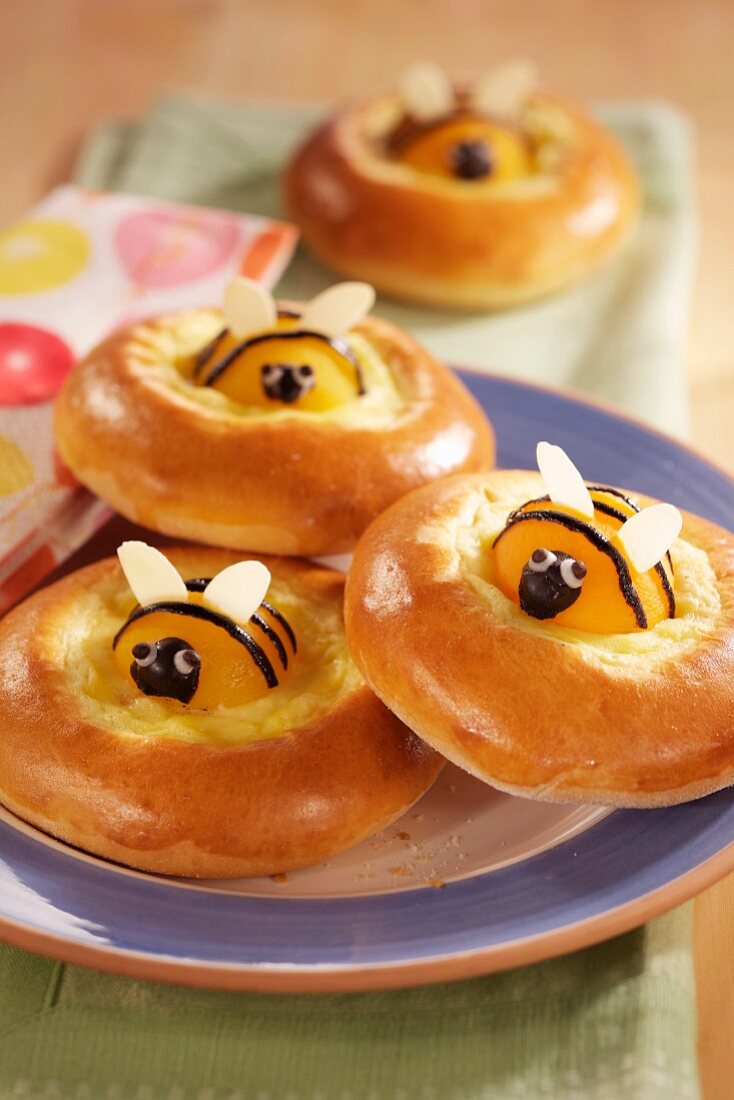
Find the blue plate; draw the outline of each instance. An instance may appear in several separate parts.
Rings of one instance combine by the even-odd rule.
[[[244,896],[179,886],[88,859],[8,819],[0,821],[0,934],[8,941],[69,960],[133,975],[221,987],[272,990],[342,990],[406,984],[463,976],[536,960],[616,934],[684,900],[734,868],[734,793],[727,791],[688,804],[652,811],[615,811],[574,838],[524,860],[437,889],[419,888],[368,895],[315,898]],[[734,484],[726,475],[688,449],[616,413],[578,398],[498,378],[466,374],[462,377],[492,418],[498,437],[500,466],[533,468],[536,440],[546,437],[568,449],[588,480],[619,484],[666,499],[734,531]]]

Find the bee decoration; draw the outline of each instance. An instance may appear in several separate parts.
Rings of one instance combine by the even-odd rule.
[[[532,63],[522,60],[506,62],[487,73],[466,89],[456,89],[438,66],[427,62],[416,62],[405,71],[399,83],[399,93],[406,113],[387,139],[387,152],[396,160],[428,173],[467,182],[497,181],[517,178],[530,174],[533,170],[531,149],[522,129],[523,113],[537,86],[537,73]]]
[[[359,361],[344,336],[368,314],[374,303],[376,293],[369,284],[350,282],[334,285],[312,299],[301,313],[290,310],[279,310],[272,296],[258,282],[239,276],[225,291],[224,306],[226,326],[198,355],[192,378],[197,384],[215,389],[243,405],[275,409],[292,408],[298,411],[323,411],[362,395],[365,391]]]
[[[644,630],[676,614],[673,565],[669,549],[681,531],[682,519],[679,510],[669,503],[658,503],[642,509],[629,497],[614,488],[597,485],[587,486],[567,454],[559,447],[541,441],[537,448],[537,463],[548,495],[529,501],[511,513],[504,528],[493,542],[493,566],[498,586],[530,616],[539,620],[550,620],[567,627],[599,633],[623,633]]]
[[[225,706],[234,706],[256,699],[276,687],[288,675],[297,651],[296,637],[286,618],[265,598],[270,584],[270,571],[259,561],[241,561],[229,566],[212,578],[183,579],[170,561],[158,550],[140,541],[128,541],[119,546],[118,559],[137,603],[112,641],[116,666],[145,695],[166,698],[207,710]]]

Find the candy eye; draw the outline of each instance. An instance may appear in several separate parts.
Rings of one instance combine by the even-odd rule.
[[[261,368],[261,372],[262,378],[269,381],[273,381],[281,376],[284,369],[276,364],[264,364]]]
[[[533,553],[527,563],[527,567],[531,572],[538,573],[544,573],[556,562],[557,558],[556,554],[544,548],[538,548]]]
[[[587,573],[587,568],[583,562],[571,558],[567,558],[560,563],[560,574],[561,578],[568,587],[575,590],[580,589]]]
[[[314,373],[313,368],[309,365],[305,364],[296,368],[295,372],[298,378],[302,380],[307,380],[312,378]]]
[[[201,666],[201,659],[198,653],[190,648],[177,651],[173,658],[174,669],[185,677],[190,675]]]
[[[157,646],[155,643],[143,642],[133,646],[132,651],[132,655],[137,665],[142,668],[148,667],[155,662],[157,654]]]

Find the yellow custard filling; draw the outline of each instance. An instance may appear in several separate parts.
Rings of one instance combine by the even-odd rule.
[[[538,480],[530,476],[525,492],[514,482],[511,496],[504,496],[501,488],[494,492],[477,489],[463,499],[461,510],[438,523],[425,525],[418,534],[419,541],[436,546],[446,553],[446,568],[439,580],[464,579],[495,618],[517,629],[563,644],[573,644],[588,659],[623,674],[637,674],[642,662],[649,672],[700,644],[713,630],[721,610],[721,603],[715,575],[705,551],[684,538],[677,539],[671,549],[675,580],[676,615],[674,619],[665,619],[649,629],[632,633],[600,634],[563,627],[552,621],[540,621],[525,613],[492,582],[494,540],[504,528],[510,512],[538,494]]]
[[[112,640],[135,604],[124,582],[112,577],[79,597],[72,612],[60,612],[54,627],[54,652],[58,654],[58,680],[73,698],[82,718],[122,735],[165,738],[215,744],[241,744],[280,736],[312,723],[363,682],[348,653],[340,611],[333,603],[295,591],[274,575],[267,598],[290,622],[298,641],[298,654],[287,677],[278,686],[243,705],[204,711],[172,700],[142,695],[129,677],[122,676],[114,660]]]
[[[190,311],[180,316],[175,327],[157,329],[141,326],[133,331],[129,346],[129,354],[135,370],[152,386],[164,388],[168,396],[216,415],[242,421],[280,422],[297,420],[306,422],[343,424],[347,426],[379,430],[393,424],[408,407],[410,399],[401,389],[393,371],[369,340],[359,333],[350,333],[344,338],[358,361],[366,392],[327,409],[308,411],[274,403],[272,408],[240,404],[219,390],[195,383],[193,377],[197,355],[223,328],[222,316],[215,311]]]

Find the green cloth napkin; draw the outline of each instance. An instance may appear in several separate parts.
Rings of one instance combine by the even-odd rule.
[[[0,1097],[7,1098],[72,1100],[544,1100],[693,1100],[697,1095],[693,1025],[693,982],[689,953],[690,907],[684,907],[642,929],[572,956],[486,978],[402,991],[348,995],[286,996],[208,992],[114,977],[41,959],[11,948],[0,949]]]
[[[43,959],[12,948],[0,947],[0,1097],[105,1100],[552,1100],[683,1100],[698,1097],[690,905],[633,932],[583,952],[500,975],[413,990],[334,996],[274,996],[198,991],[110,976]],[[536,306],[496,316],[456,316],[380,302],[379,311],[404,324],[447,361],[501,370],[516,376],[581,386],[618,401],[659,425],[682,431],[686,423],[681,351],[693,246],[689,135],[684,121],[666,106],[632,103],[598,110],[629,148],[644,181],[646,204],[639,232],[624,254],[585,285]],[[318,112],[260,105],[226,105],[178,95],[161,102],[141,124],[109,125],[86,143],[75,181],[93,188],[122,189],[174,200],[278,214],[276,174],[283,157]],[[283,294],[305,297],[329,283],[330,275],[301,252],[280,285]]]

